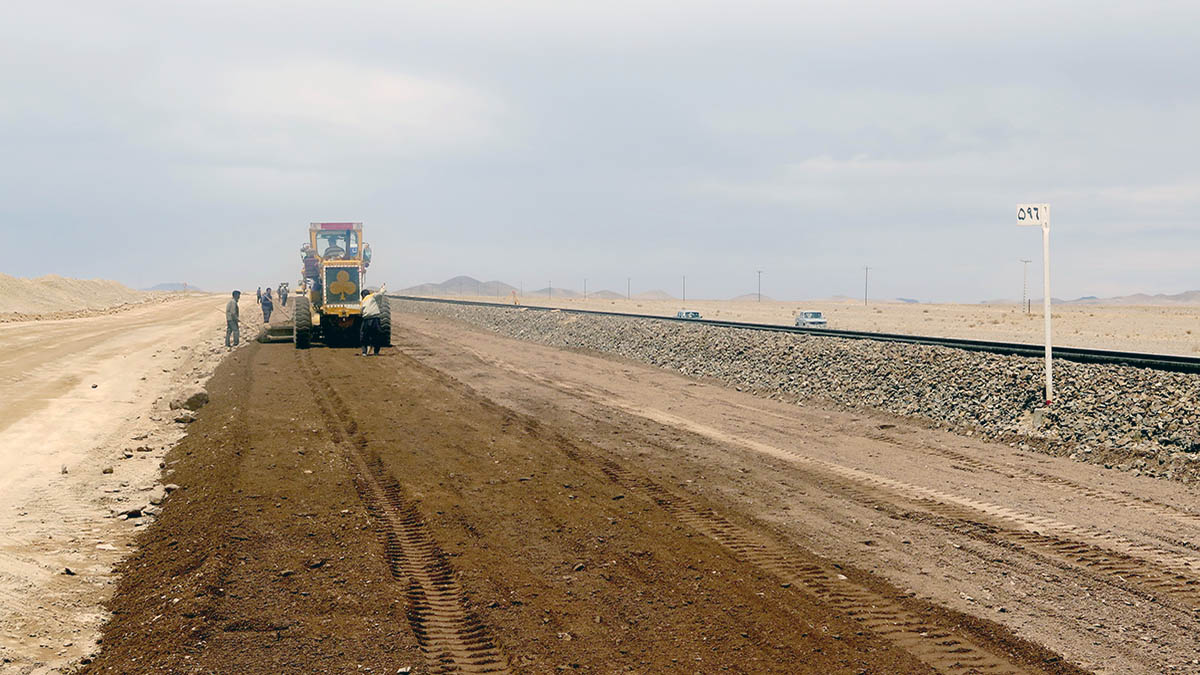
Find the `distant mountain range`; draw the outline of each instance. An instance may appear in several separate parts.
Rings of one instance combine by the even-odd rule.
[[[142,289],[148,291],[180,291],[203,292],[200,288],[185,282],[167,282],[160,283],[148,288]]]
[[[395,291],[400,294],[421,296],[421,295],[445,297],[462,296],[491,297],[509,297],[513,291],[520,291],[515,287],[500,281],[491,281],[483,282],[468,276],[459,275],[440,283],[426,283]]]
[[[1157,294],[1153,295],[1142,293],[1104,298],[1093,296],[1085,296],[1070,300],[1053,297],[1051,299],[1052,304],[1067,305],[1115,305],[1138,306],[1193,306],[1200,305],[1200,289],[1173,294]],[[1019,304],[1020,300],[1002,299],[981,301],[981,304]],[[1035,306],[1042,304],[1042,298],[1033,298],[1030,302]]]
[[[442,297],[476,297],[509,298],[513,292],[521,293],[517,287],[497,280],[481,281],[469,276],[460,275],[439,283],[426,283],[395,291],[399,294]],[[1136,294],[1105,298],[1094,296],[1085,296],[1070,300],[1052,297],[1052,303],[1064,305],[1126,305],[1185,306],[1200,305],[1200,289],[1174,294]],[[556,286],[552,288],[548,286],[526,292],[525,297],[532,299],[539,298],[583,298],[583,293],[576,289]],[[632,299],[658,301],[678,300],[675,296],[661,290],[651,290],[633,294]],[[626,294],[603,289],[587,291],[588,299],[624,299]],[[1005,299],[981,300],[979,304],[1019,304],[1019,300]],[[183,284],[160,284],[148,290],[183,290]],[[829,300],[841,302],[861,302],[861,297],[834,295]],[[729,299],[733,301],[754,301],[758,299],[757,293],[747,293]],[[871,300],[879,302],[919,303],[918,299],[898,297],[892,300]],[[765,294],[761,297],[765,301],[775,301]],[[1032,304],[1041,304],[1041,299],[1033,299]],[[187,290],[199,290],[189,285]]]
[[[1069,301],[1065,304],[1127,305],[1148,305],[1153,306],[1176,305],[1200,305],[1200,290],[1193,290],[1174,294],[1157,294],[1151,295],[1143,293],[1106,298],[1098,298],[1094,296],[1087,296]]]
[[[460,275],[439,283],[425,283],[396,291],[400,294],[407,295],[446,297],[508,297],[514,292],[520,293],[520,289],[504,282],[496,281],[480,281],[470,276]],[[582,298],[584,293],[571,288],[547,286],[525,292],[525,298]],[[586,296],[590,299],[624,299],[626,295],[608,290],[589,290]],[[634,299],[674,299],[663,291],[649,291],[633,295]]]
[[[744,302],[749,301],[758,301],[760,297],[758,293],[750,293],[737,296],[730,299],[732,301]],[[764,293],[760,299],[767,301],[773,301],[773,299]]]

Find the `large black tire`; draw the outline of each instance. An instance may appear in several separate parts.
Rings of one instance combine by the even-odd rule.
[[[391,326],[391,320],[389,300],[386,295],[381,295],[378,301],[380,312],[380,329],[383,346],[392,346],[391,337],[392,333]]]
[[[294,344],[296,349],[308,349],[311,343],[313,330],[309,297],[297,296],[293,301]]]

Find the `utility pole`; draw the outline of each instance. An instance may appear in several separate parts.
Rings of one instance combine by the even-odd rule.
[[[869,277],[869,273],[870,267],[864,265],[864,306],[868,306],[868,297]]]
[[[686,274],[682,278],[682,300],[686,305]]]
[[[552,299],[552,281],[548,281],[548,299]]]
[[[627,300],[631,300],[631,278],[627,276]]]
[[[586,302],[587,296],[587,280],[588,279],[584,278],[583,283],[583,298]]]
[[[761,303],[761,276],[764,270],[757,270],[757,301]]]
[[[1033,261],[1029,259],[1021,259],[1023,266],[1023,282],[1022,309],[1023,313],[1028,314],[1030,310],[1030,306],[1028,301],[1027,280],[1028,264]]]

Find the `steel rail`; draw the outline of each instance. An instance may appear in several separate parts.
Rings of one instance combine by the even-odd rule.
[[[799,327],[785,325],[705,319],[686,319],[668,316],[530,305],[515,305],[500,303],[388,294],[388,297],[402,300],[510,309],[521,309],[666,321],[751,330],[800,334],[836,338],[938,346],[973,351],[1040,358],[1044,356],[1044,345],[889,333]],[[1074,362],[1119,365],[1182,373],[1200,373],[1200,357],[1072,347],[1053,346],[1053,358]]]

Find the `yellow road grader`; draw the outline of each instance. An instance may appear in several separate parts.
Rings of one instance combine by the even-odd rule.
[[[308,243],[301,248],[302,268],[302,286],[297,290],[293,310],[292,336],[296,349],[306,349],[315,341],[331,346],[357,345],[362,318],[362,293],[371,259],[371,249],[362,239],[362,224],[349,222],[310,223]],[[390,345],[391,330],[390,313],[387,297],[378,299],[381,310],[380,326],[386,344]]]

